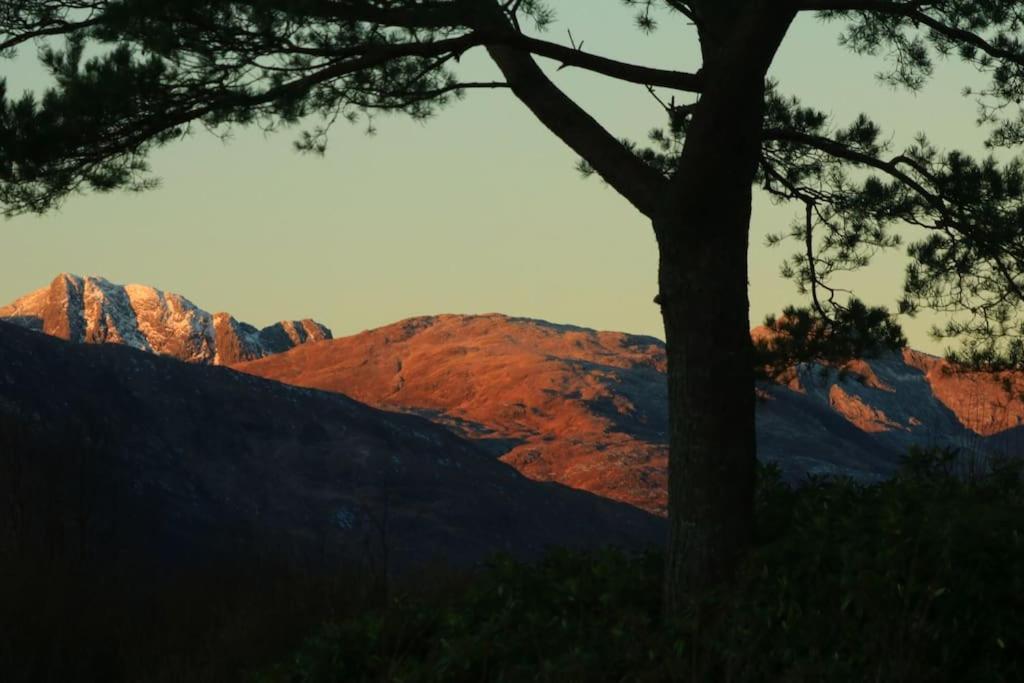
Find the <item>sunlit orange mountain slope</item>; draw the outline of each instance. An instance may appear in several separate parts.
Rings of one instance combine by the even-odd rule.
[[[477,316],[442,315],[409,320],[272,359],[233,366],[242,371],[292,384],[341,392],[370,405],[426,415],[488,445],[494,454],[532,478],[557,481],[658,512],[664,508],[667,458],[663,344],[656,339],[609,332],[601,332],[497,315]]]

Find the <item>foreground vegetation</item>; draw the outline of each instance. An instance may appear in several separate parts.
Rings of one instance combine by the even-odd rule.
[[[874,487],[819,479],[793,491],[764,470],[758,495],[759,536],[756,549],[729,587],[691,601],[688,608],[666,620],[661,610],[662,556],[629,556],[613,550],[590,553],[555,551],[533,566],[499,557],[475,572],[438,571],[383,585],[364,570],[350,569],[325,578],[269,565],[225,568],[175,580],[148,574],[142,581],[67,570],[68,559],[47,566],[19,564],[11,552],[0,554],[0,670],[4,681],[257,681],[261,683],[315,683],[367,681],[1024,681],[1024,491],[1020,468],[1005,462],[964,477],[951,453],[914,453],[900,477]]]
[[[556,552],[534,567],[499,558],[463,592],[442,603],[419,600],[394,600],[387,608],[324,626],[293,654],[260,677],[264,682],[421,681],[993,681],[1024,681],[1024,500],[1019,468],[1004,463],[966,480],[956,475],[954,455],[914,453],[901,477],[875,487],[818,480],[794,492],[764,475],[759,497],[760,536],[757,550],[733,585],[691,603],[690,609],[665,623],[660,608],[663,559],[655,555],[631,557],[612,551],[593,554]]]

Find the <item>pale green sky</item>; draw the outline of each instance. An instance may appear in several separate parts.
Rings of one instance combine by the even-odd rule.
[[[575,156],[506,92],[474,92],[425,125],[393,116],[378,121],[379,134],[366,137],[360,128],[338,125],[325,158],[296,154],[291,145],[297,131],[268,136],[242,129],[228,145],[204,133],[154,154],[151,162],[163,185],[149,193],[79,196],[45,217],[20,217],[0,224],[0,304],[47,283],[58,271],[102,275],[115,282],[139,282],[182,293],[207,310],[224,310],[258,326],[284,318],[317,317],[340,336],[419,314],[499,312],[664,337],[656,305],[656,252],[650,226],[626,201],[596,180],[582,180],[574,170]],[[974,126],[975,106],[958,93],[974,74],[961,64],[941,67],[934,82],[917,96],[891,90],[874,80],[882,62],[852,55],[836,45],[836,29],[806,16],[793,29],[773,69],[784,90],[847,121],[864,110],[885,125],[899,144],[921,129],[943,146],[979,150],[982,133]],[[631,61],[687,69],[696,68],[696,46],[688,32],[667,28],[647,37],[630,27],[630,15],[617,0],[560,0],[554,3],[561,19],[547,37],[563,41],[568,26],[588,50]],[[566,69],[555,74],[556,81],[618,135],[641,138],[662,119],[659,107],[642,88]],[[778,277],[779,262],[794,248],[764,249],[763,235],[786,228],[793,213],[759,198],[755,203],[751,259],[751,318],[754,323],[788,303],[801,303],[791,283]],[[899,254],[882,259],[852,283],[869,303],[892,305],[901,290],[903,259]],[[14,92],[42,85],[34,68],[22,60],[0,64]],[[928,321],[903,321],[914,347],[939,351],[926,334]],[[463,60],[468,74],[487,77],[493,72],[484,56],[472,53]]]

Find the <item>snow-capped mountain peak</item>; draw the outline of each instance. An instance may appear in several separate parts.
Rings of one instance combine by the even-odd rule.
[[[172,356],[187,362],[206,364],[225,364],[254,359],[283,351],[298,345],[332,338],[330,330],[314,320],[283,321],[262,329],[238,321],[228,313],[212,314],[200,308],[183,296],[140,284],[119,285],[100,277],[84,277],[62,272],[49,285],[24,296],[0,309],[0,318],[46,334],[81,343],[115,343],[158,354]]]

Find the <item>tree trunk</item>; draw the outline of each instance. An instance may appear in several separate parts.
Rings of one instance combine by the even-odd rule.
[[[755,464],[754,383],[747,286],[747,254],[750,213],[750,189],[746,193],[721,191],[703,198],[715,208],[713,218],[695,210],[680,216],[672,237],[662,241],[660,261],[660,298],[667,342],[670,422],[669,511],[670,528],[666,597],[670,609],[678,606],[680,595],[701,590],[728,577],[752,539]],[[686,239],[692,232],[701,234],[698,239]]]
[[[752,189],[760,154],[766,72],[793,16],[775,8],[743,15],[729,31],[730,39],[723,44],[704,39],[706,88],[691,120],[669,201],[653,221],[660,248],[659,295],[667,342],[670,420],[669,511],[670,528],[665,589],[666,608],[673,613],[691,596],[730,578],[751,543],[754,529],[753,501],[756,471],[753,358],[750,334],[747,265]]]

